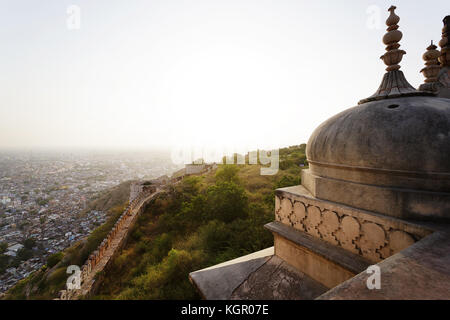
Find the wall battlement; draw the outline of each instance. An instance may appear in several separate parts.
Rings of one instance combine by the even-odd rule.
[[[163,191],[164,187],[170,184],[177,184],[183,179],[185,175],[170,179],[166,178],[152,180],[152,184],[144,183],[133,183],[130,189],[130,200],[129,204],[106,237],[99,246],[88,258],[82,267],[80,277],[81,289],[68,289],[60,291],[58,300],[74,300],[94,294],[98,287],[101,281],[98,279],[98,275],[108,268],[109,265],[125,245],[130,231],[137,220],[137,218],[144,209],[146,204]]]
[[[126,243],[129,231],[132,228],[138,217],[145,207],[145,205],[162,191],[156,188],[147,188],[136,197],[130,203],[114,225],[112,229],[98,247],[88,258],[82,267],[80,277],[81,289],[61,290],[59,300],[75,300],[83,296],[88,296],[94,293],[98,286],[97,275],[107,268],[113,259]]]
[[[181,182],[185,177],[191,175],[186,173],[179,176],[171,178],[164,176],[148,181],[133,182],[130,188],[130,199],[129,204],[114,225],[112,229],[94,252],[88,258],[82,267],[80,277],[81,289],[67,289],[59,291],[59,296],[56,300],[75,300],[95,294],[101,281],[98,276],[108,268],[111,263],[125,245],[130,231],[147,204],[165,189],[168,185],[175,185]],[[207,165],[200,174],[206,173],[218,167],[214,164],[212,165]]]

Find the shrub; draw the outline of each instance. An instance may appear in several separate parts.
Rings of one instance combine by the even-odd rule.
[[[62,260],[64,256],[63,252],[59,252],[51,255],[47,258],[47,264],[48,268],[52,268],[54,266]]]
[[[199,229],[199,235],[200,241],[206,253],[211,254],[218,252],[224,251],[228,246],[229,241],[232,235],[230,234],[226,224],[220,221],[214,220]]]
[[[220,182],[212,186],[207,191],[207,214],[209,219],[217,219],[227,223],[239,218],[243,218],[247,215],[248,201],[244,188],[232,182]]]
[[[240,180],[237,174],[238,174],[239,170],[239,167],[235,165],[222,165],[220,169],[217,170],[215,176],[216,182],[234,182],[232,183],[240,184]]]

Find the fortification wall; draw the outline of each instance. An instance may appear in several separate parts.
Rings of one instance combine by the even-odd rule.
[[[136,194],[136,186],[131,186],[130,195],[132,194],[132,199],[127,207],[114,225],[112,229],[94,252],[89,257],[81,268],[80,281],[81,289],[60,290],[59,300],[74,300],[83,297],[88,297],[96,293],[102,281],[102,278],[114,260],[120,253],[123,247],[125,246],[129,236],[129,232],[135,224],[139,215],[143,212],[145,205],[161,192],[163,185],[160,185],[159,188],[153,185],[144,186],[140,185],[139,193]],[[170,179],[166,184],[177,184],[186,176],[184,175],[179,177]]]
[[[76,299],[82,296],[88,296],[94,294],[100,282],[97,277],[108,268],[113,260],[120,252],[126,243],[129,235],[129,231],[134,225],[139,215],[143,210],[146,204],[157,195],[161,192],[153,188],[147,188],[137,196],[127,207],[114,225],[112,229],[98,247],[88,258],[81,268],[80,280],[81,288],[79,289],[64,290],[60,291],[60,300],[69,300]]]
[[[132,217],[130,223],[127,227],[127,232],[125,232],[123,236],[120,237],[117,245],[113,251],[112,249],[112,254],[106,257],[104,266],[101,271],[95,274],[93,281],[90,286],[87,292],[82,293],[84,297],[88,298],[91,296],[96,294],[102,283],[105,275],[108,271],[112,265],[113,261],[121,254],[122,250],[126,245],[130,235],[130,230],[132,230],[137,220],[139,215],[144,211],[146,205],[156,194],[154,195],[143,202],[141,206],[136,209],[137,211]]]

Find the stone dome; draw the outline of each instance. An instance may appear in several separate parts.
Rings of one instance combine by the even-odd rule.
[[[334,178],[379,185],[438,191],[450,192],[450,99],[423,96],[381,100],[366,103],[346,110],[334,116],[319,126],[311,136],[307,145],[307,157],[314,172]],[[342,176],[344,171],[352,171],[350,175]],[[427,178],[426,181],[416,181],[418,178]]]
[[[388,28],[383,41],[386,46],[386,52],[381,58],[387,66],[385,75],[377,91],[370,97],[360,101],[358,106],[343,111],[323,123],[314,131],[307,144],[306,154],[310,165],[308,170],[302,170],[302,185],[316,198],[345,204],[356,208],[405,219],[450,219],[450,99],[440,97],[440,92],[417,90],[409,84],[400,68],[399,63],[406,52],[400,49],[402,34],[398,29],[399,18],[395,13],[396,6],[390,6],[390,15],[386,21]],[[437,66],[436,53],[431,57],[426,56],[426,78],[427,88],[448,87],[446,81],[440,81],[439,86],[432,85],[438,80],[436,67],[446,71],[450,64],[446,54],[449,48],[443,46],[440,58],[444,57],[442,66]],[[445,24],[443,38],[447,37],[447,28]]]
[[[424,96],[413,96],[371,101],[343,111],[321,124],[314,132],[308,142],[306,152],[310,167],[302,173],[302,183],[316,198],[342,203],[354,207],[400,218],[439,219],[450,219],[450,99]]]

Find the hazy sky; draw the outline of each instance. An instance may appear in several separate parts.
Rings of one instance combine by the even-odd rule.
[[[79,0],[0,0],[0,147],[87,147],[91,148],[177,146],[249,149],[287,146],[306,142],[313,129],[323,121],[375,92],[386,68],[379,57],[385,52],[381,39],[385,32],[385,22],[391,1],[229,0],[149,0],[145,1]],[[401,64],[408,80],[415,88],[423,82],[423,76],[419,72],[423,65],[422,56],[431,39],[440,40],[443,16],[450,14],[449,0],[436,1],[398,0],[396,13],[401,17],[400,28],[404,35],[400,47],[408,52]],[[81,10],[79,30],[68,28],[68,19],[75,16],[67,13],[69,5],[77,5]]]

